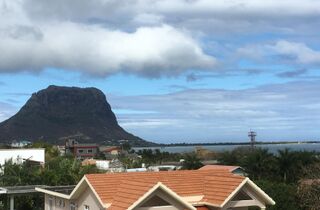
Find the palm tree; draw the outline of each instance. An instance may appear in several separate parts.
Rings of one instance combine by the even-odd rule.
[[[295,153],[291,152],[288,148],[283,149],[285,150],[278,150],[278,155],[276,158],[279,172],[283,175],[282,176],[284,182],[287,182],[288,178],[288,175],[294,173],[295,167],[297,166],[297,162],[296,158]]]
[[[251,152],[247,154],[243,161],[243,165],[246,171],[253,179],[258,179],[259,181],[262,177],[266,177],[270,175],[270,171],[272,171],[274,167],[274,156],[270,153],[269,153],[268,149],[256,149]]]

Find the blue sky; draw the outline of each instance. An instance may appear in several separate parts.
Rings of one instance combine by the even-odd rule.
[[[258,132],[258,140],[318,140],[320,135],[320,119],[317,115],[320,111],[320,37],[320,1],[316,0],[299,1],[295,0],[271,1],[251,0],[220,1],[200,0],[107,0],[79,1],[63,0],[50,1],[38,0],[0,0],[0,121],[7,119],[18,111],[31,94],[52,84],[64,86],[97,87],[104,92],[116,115],[121,126],[144,139],[160,142],[204,142],[243,141],[247,140],[247,130],[252,129]]]

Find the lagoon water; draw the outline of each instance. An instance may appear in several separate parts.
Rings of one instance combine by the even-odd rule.
[[[286,148],[290,149],[292,151],[311,151],[320,152],[320,142],[318,143],[303,143],[297,144],[299,143],[291,144],[269,144],[257,145],[256,147],[268,149],[269,151],[273,153],[277,153],[278,150],[282,150]],[[195,148],[200,146],[171,146],[169,147],[136,147],[132,149],[136,150],[136,151],[144,149],[160,149],[160,151],[164,151],[172,153],[183,153],[190,152],[194,151]],[[236,148],[239,147],[249,147],[246,145],[211,145],[207,146],[201,145],[200,147],[213,151],[219,152],[224,151],[231,151]]]

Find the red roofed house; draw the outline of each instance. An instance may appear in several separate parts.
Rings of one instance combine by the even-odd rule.
[[[246,174],[244,170],[244,169],[239,166],[220,165],[206,165],[202,167],[198,170],[209,170],[222,171],[226,171],[231,173],[240,175],[245,176]]]
[[[117,155],[121,154],[122,150],[120,147],[114,146],[113,147],[109,147],[105,148],[102,152],[107,155]]]
[[[70,194],[65,194],[41,188],[36,188],[37,191],[45,193],[45,210],[106,210],[177,210],[247,210],[249,206],[256,206],[263,210],[269,205],[276,204],[273,200],[248,178],[225,171],[218,172],[213,170],[206,170],[180,171],[153,172],[119,173],[105,174],[86,174]]]

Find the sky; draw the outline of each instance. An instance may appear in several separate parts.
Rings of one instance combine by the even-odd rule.
[[[121,126],[127,130],[144,139],[160,143],[195,142],[236,142],[248,140],[247,132],[251,129],[257,132],[258,141],[319,140],[320,134],[320,0],[215,0],[42,0],[0,0],[0,121],[6,120],[17,112],[33,93],[52,85],[87,87],[96,87],[104,92]]]

